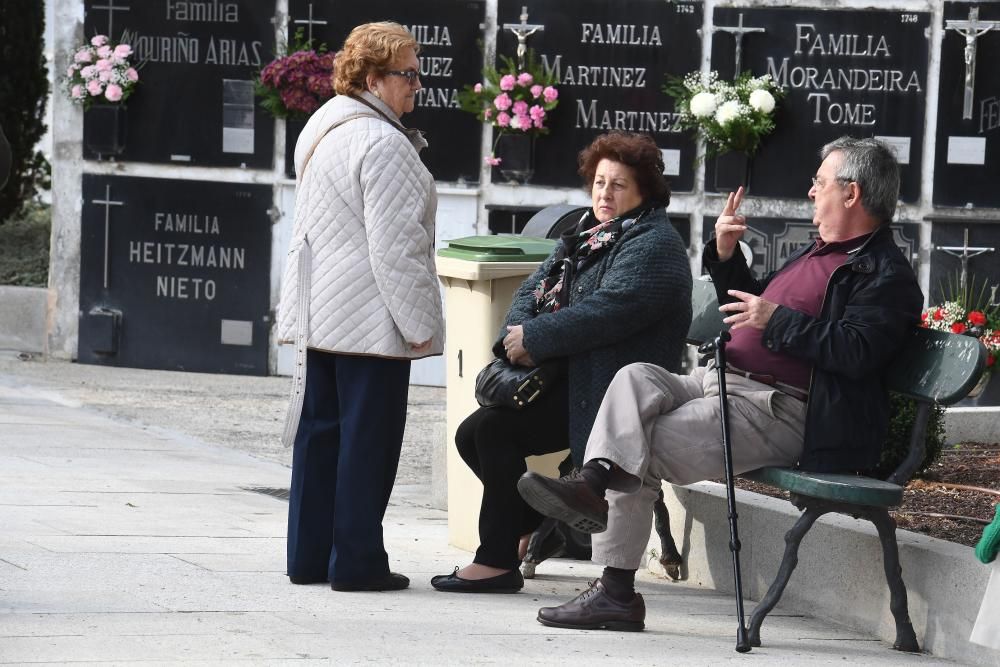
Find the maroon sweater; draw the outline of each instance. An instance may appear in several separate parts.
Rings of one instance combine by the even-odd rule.
[[[865,235],[850,240],[826,243],[817,238],[814,248],[775,275],[760,297],[767,301],[816,317],[820,312],[828,281],[834,270],[845,262],[850,254],[860,248],[869,235]],[[734,367],[754,373],[771,375],[778,381],[808,391],[810,381],[811,365],[800,359],[784,354],[772,352],[761,343],[763,331],[752,327],[742,327],[731,332],[732,340],[726,346],[727,361]]]

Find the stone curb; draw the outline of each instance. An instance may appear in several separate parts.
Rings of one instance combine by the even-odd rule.
[[[824,515],[802,541],[798,565],[778,605],[786,611],[799,611],[872,633],[891,643],[896,633],[889,607],[879,540],[872,524],[838,515]],[[909,613],[922,649],[942,658],[950,658],[974,664],[1000,665],[1000,653],[968,641],[989,577],[989,569],[977,561],[971,548],[899,529],[897,533],[903,577],[908,591]],[[683,488],[664,483],[664,493],[675,541],[686,562],[681,576],[689,582],[732,593],[734,589],[725,486],[714,482],[701,482]],[[759,602],[776,574],[784,547],[784,536],[800,513],[788,502],[737,489],[744,597]],[[763,645],[767,646],[769,620],[765,620],[760,633]],[[656,573],[660,564],[650,557],[649,569]],[[660,548],[654,532],[649,548]],[[748,617],[754,605],[748,605]]]

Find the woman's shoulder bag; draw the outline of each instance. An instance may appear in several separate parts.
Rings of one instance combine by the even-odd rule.
[[[506,358],[495,358],[478,373],[475,385],[475,398],[482,407],[504,407],[514,409],[521,409],[532,403],[558,379],[560,365],[556,362],[546,362],[536,367],[514,366]]]

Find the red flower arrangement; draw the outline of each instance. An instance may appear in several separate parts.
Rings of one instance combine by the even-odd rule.
[[[334,96],[332,78],[336,54],[326,50],[326,46],[321,44],[317,49],[312,49],[310,41],[302,42],[302,29],[295,32],[294,45],[291,53],[278,56],[261,70],[255,87],[263,108],[277,118],[305,118],[313,112],[324,102]]]
[[[953,292],[943,304],[930,306],[923,311],[921,316],[922,326],[930,328],[978,338],[988,350],[987,367],[991,370],[1000,355],[1000,308],[992,304],[990,297],[987,293],[985,283],[977,290],[973,279],[971,286],[964,290],[946,289],[942,288],[943,292]]]

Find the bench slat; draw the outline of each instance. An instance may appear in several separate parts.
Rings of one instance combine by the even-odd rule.
[[[950,405],[964,398],[975,385],[985,368],[987,356],[987,349],[977,338],[924,328],[915,328],[899,353],[891,364],[887,374],[887,385],[891,390],[919,401],[932,401],[942,405]]]
[[[744,473],[742,477],[802,495],[834,501],[874,507],[894,507],[901,504],[903,497],[903,487],[873,478],[845,475],[803,472],[784,468],[767,467]]]

